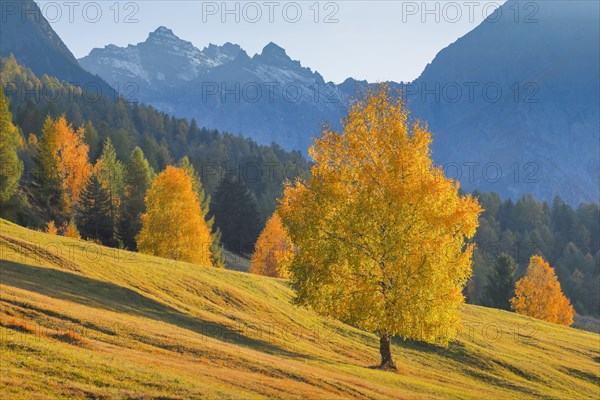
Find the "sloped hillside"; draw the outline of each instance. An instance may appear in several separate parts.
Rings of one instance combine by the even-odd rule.
[[[305,309],[290,305],[292,294],[285,281],[248,275],[240,272],[211,269],[102,247],[86,242],[42,234],[0,220],[0,321],[1,345],[0,390],[3,399],[93,398],[171,399],[204,398],[300,398],[323,399],[348,398],[373,399],[398,398],[597,398],[600,393],[600,335],[527,319],[511,313],[471,306],[464,307],[464,333],[446,349],[398,341],[394,350],[399,370],[396,374],[369,368],[378,363],[378,342],[374,336],[335,321],[324,319]]]

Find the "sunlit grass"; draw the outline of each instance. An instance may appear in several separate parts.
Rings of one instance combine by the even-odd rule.
[[[0,220],[0,332],[1,338],[0,395],[1,399],[94,398],[155,398],[176,399],[199,398],[317,398],[321,399],[344,398],[598,398],[600,394],[600,335],[537,321],[511,313],[473,306],[463,308],[464,331],[447,349],[417,343],[397,341],[393,349],[399,372],[385,372],[370,368],[379,362],[378,341],[375,336],[289,304],[292,293],[285,281],[230,271],[195,266],[106,248],[76,240],[42,234]]]

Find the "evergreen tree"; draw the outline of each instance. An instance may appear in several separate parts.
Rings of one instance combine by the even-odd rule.
[[[222,243],[222,234],[219,228],[214,226],[214,217],[211,217],[207,223],[207,224],[211,230],[211,236],[212,240],[210,249],[211,255],[211,260],[214,266],[218,268],[225,268],[226,264],[226,257],[224,251],[224,247]]]
[[[77,224],[82,237],[86,239],[94,239],[99,240],[102,244],[111,246],[115,245],[115,235],[114,226],[111,220],[111,210],[110,197],[108,192],[103,186],[96,174],[92,174],[84,190],[82,191],[79,202],[79,208]]]
[[[261,220],[257,201],[255,197],[241,180],[226,176],[221,182],[218,187],[214,198],[213,207],[213,214],[215,218],[215,223],[222,233],[222,240],[226,248],[232,251],[247,254],[252,252],[256,241],[261,230]]]
[[[120,239],[118,232],[118,225],[120,210],[120,206],[123,194],[124,180],[123,182],[124,170],[123,164],[117,159],[116,152],[112,143],[108,137],[104,143],[102,154],[94,167],[94,172],[102,186],[108,194],[109,200],[109,220],[113,227],[113,231],[115,235],[113,243],[118,243]]]
[[[206,222],[211,232],[212,243],[210,248],[211,254],[211,259],[213,266],[220,268],[225,268],[225,258],[223,246],[221,242],[222,235],[220,229],[214,226],[214,217],[208,217],[211,199],[210,196],[205,194],[204,188],[200,179],[188,157],[186,155],[180,162],[180,166],[192,180],[192,188],[198,195],[201,207],[201,216]]]
[[[58,151],[58,138],[56,126],[52,118],[48,117],[44,124],[41,138],[38,142],[37,137],[31,135],[29,141],[31,147],[35,149],[32,156],[34,163],[32,174],[32,183],[34,195],[38,204],[50,219],[60,221],[64,221],[68,210],[68,199],[65,191],[63,187],[59,162],[57,155]]]
[[[4,95],[0,86],[0,207],[13,197],[18,187],[23,171],[23,164],[17,155],[17,151],[20,137],[17,129],[12,123],[12,115],[9,111],[7,98]]]
[[[488,281],[486,287],[486,291],[487,299],[484,303],[491,307],[507,310],[511,310],[510,300],[514,294],[514,288],[515,284],[514,277],[516,266],[515,262],[511,256],[506,253],[502,253],[497,257],[492,271],[488,275]]]
[[[136,250],[136,244],[135,239],[141,228],[141,214],[145,212],[145,198],[147,190],[151,186],[155,173],[144,156],[143,152],[139,147],[135,147],[124,167],[124,183],[123,198],[121,204],[121,212],[119,224],[119,233],[125,247],[131,250]]]
[[[100,150],[100,146],[101,142],[97,131],[93,125],[91,121],[87,121],[84,127],[84,139],[89,148],[89,159],[94,163],[99,156]]]
[[[192,182],[192,190],[199,194],[201,193],[204,198],[204,192],[201,180],[196,171],[193,165],[187,156],[186,156],[181,159],[179,163],[179,167],[185,171],[187,175],[191,178]]]

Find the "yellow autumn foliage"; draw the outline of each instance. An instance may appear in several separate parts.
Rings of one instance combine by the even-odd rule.
[[[256,243],[254,253],[252,257],[249,272],[256,274],[273,277],[288,278],[288,273],[285,267],[285,261],[289,259],[293,253],[293,245],[289,236],[285,230],[278,214],[274,213],[268,221],[264,229],[261,233]]]
[[[525,276],[515,283],[515,294],[511,301],[512,308],[516,313],[562,325],[567,326],[573,324],[573,318],[574,310],[568,298],[562,293],[560,283],[557,278],[552,267],[540,256],[532,256]]]
[[[141,216],[142,228],[137,238],[137,244],[140,252],[166,258],[208,266],[212,266],[210,255],[210,249],[212,242],[210,231],[205,220],[201,216],[199,199],[197,193],[193,191],[191,178],[180,168],[169,166],[155,178],[145,198],[146,212]]]
[[[382,365],[387,362],[385,356],[391,335],[445,345],[460,330],[460,308],[464,301],[462,290],[471,272],[473,245],[465,245],[465,239],[474,237],[481,209],[477,201],[469,195],[459,196],[459,183],[445,177],[441,168],[434,165],[430,157],[431,134],[423,123],[410,123],[407,108],[400,98],[392,98],[386,86],[381,86],[350,108],[342,133],[326,130],[308,151],[314,162],[309,180],[287,185],[278,212],[298,250],[287,267],[298,303],[308,305],[318,312],[379,334],[381,339]]]
[[[48,222],[46,227],[45,229],[45,233],[52,235],[58,235],[58,230],[54,221],[52,220]]]
[[[72,238],[79,239],[81,238],[80,233],[76,226],[76,224],[72,221],[69,222],[69,223],[65,225],[62,236]]]

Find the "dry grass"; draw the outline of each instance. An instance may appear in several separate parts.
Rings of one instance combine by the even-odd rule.
[[[18,319],[12,318],[7,318],[3,315],[0,315],[0,326],[7,329],[22,333],[26,333],[30,334],[35,332],[34,326],[24,321]]]
[[[212,269],[106,248],[78,240],[45,235],[0,220],[0,335],[1,339],[0,394],[1,399],[97,398],[170,399],[210,398],[221,399],[278,398],[326,399],[347,398],[374,399],[397,398],[598,398],[600,394],[600,335],[541,322],[506,312],[466,305],[463,315],[465,331],[447,348],[397,341],[393,353],[400,370],[395,373],[368,368],[378,363],[378,340],[372,335],[289,304],[292,293],[286,282],[233,271]]]

